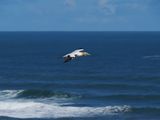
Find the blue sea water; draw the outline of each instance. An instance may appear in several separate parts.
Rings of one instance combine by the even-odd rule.
[[[19,120],[23,119],[28,120],[51,120],[55,119],[62,120],[160,120],[160,32],[0,32],[0,120]],[[70,52],[78,48],[83,48],[91,54],[90,56],[75,59],[72,61],[64,64],[62,56],[69,52]]]

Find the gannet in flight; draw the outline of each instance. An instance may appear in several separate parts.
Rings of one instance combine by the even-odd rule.
[[[78,50],[74,50],[74,51],[63,56],[64,60],[64,63],[68,62],[73,59],[77,57],[79,57],[91,55],[83,50],[85,49],[76,49]]]

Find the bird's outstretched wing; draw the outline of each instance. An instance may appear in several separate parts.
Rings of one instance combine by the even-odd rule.
[[[85,50],[81,48],[79,49],[78,49],[72,52],[83,52]]]

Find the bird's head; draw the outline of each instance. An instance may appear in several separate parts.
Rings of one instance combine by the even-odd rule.
[[[90,55],[88,52],[82,52],[83,56],[87,56]]]

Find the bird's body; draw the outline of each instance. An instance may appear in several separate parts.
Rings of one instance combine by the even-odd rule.
[[[64,60],[64,62],[67,62],[77,57],[80,57],[89,55],[91,55],[83,50],[85,49],[78,49],[76,50],[75,50],[72,52],[63,56]]]

